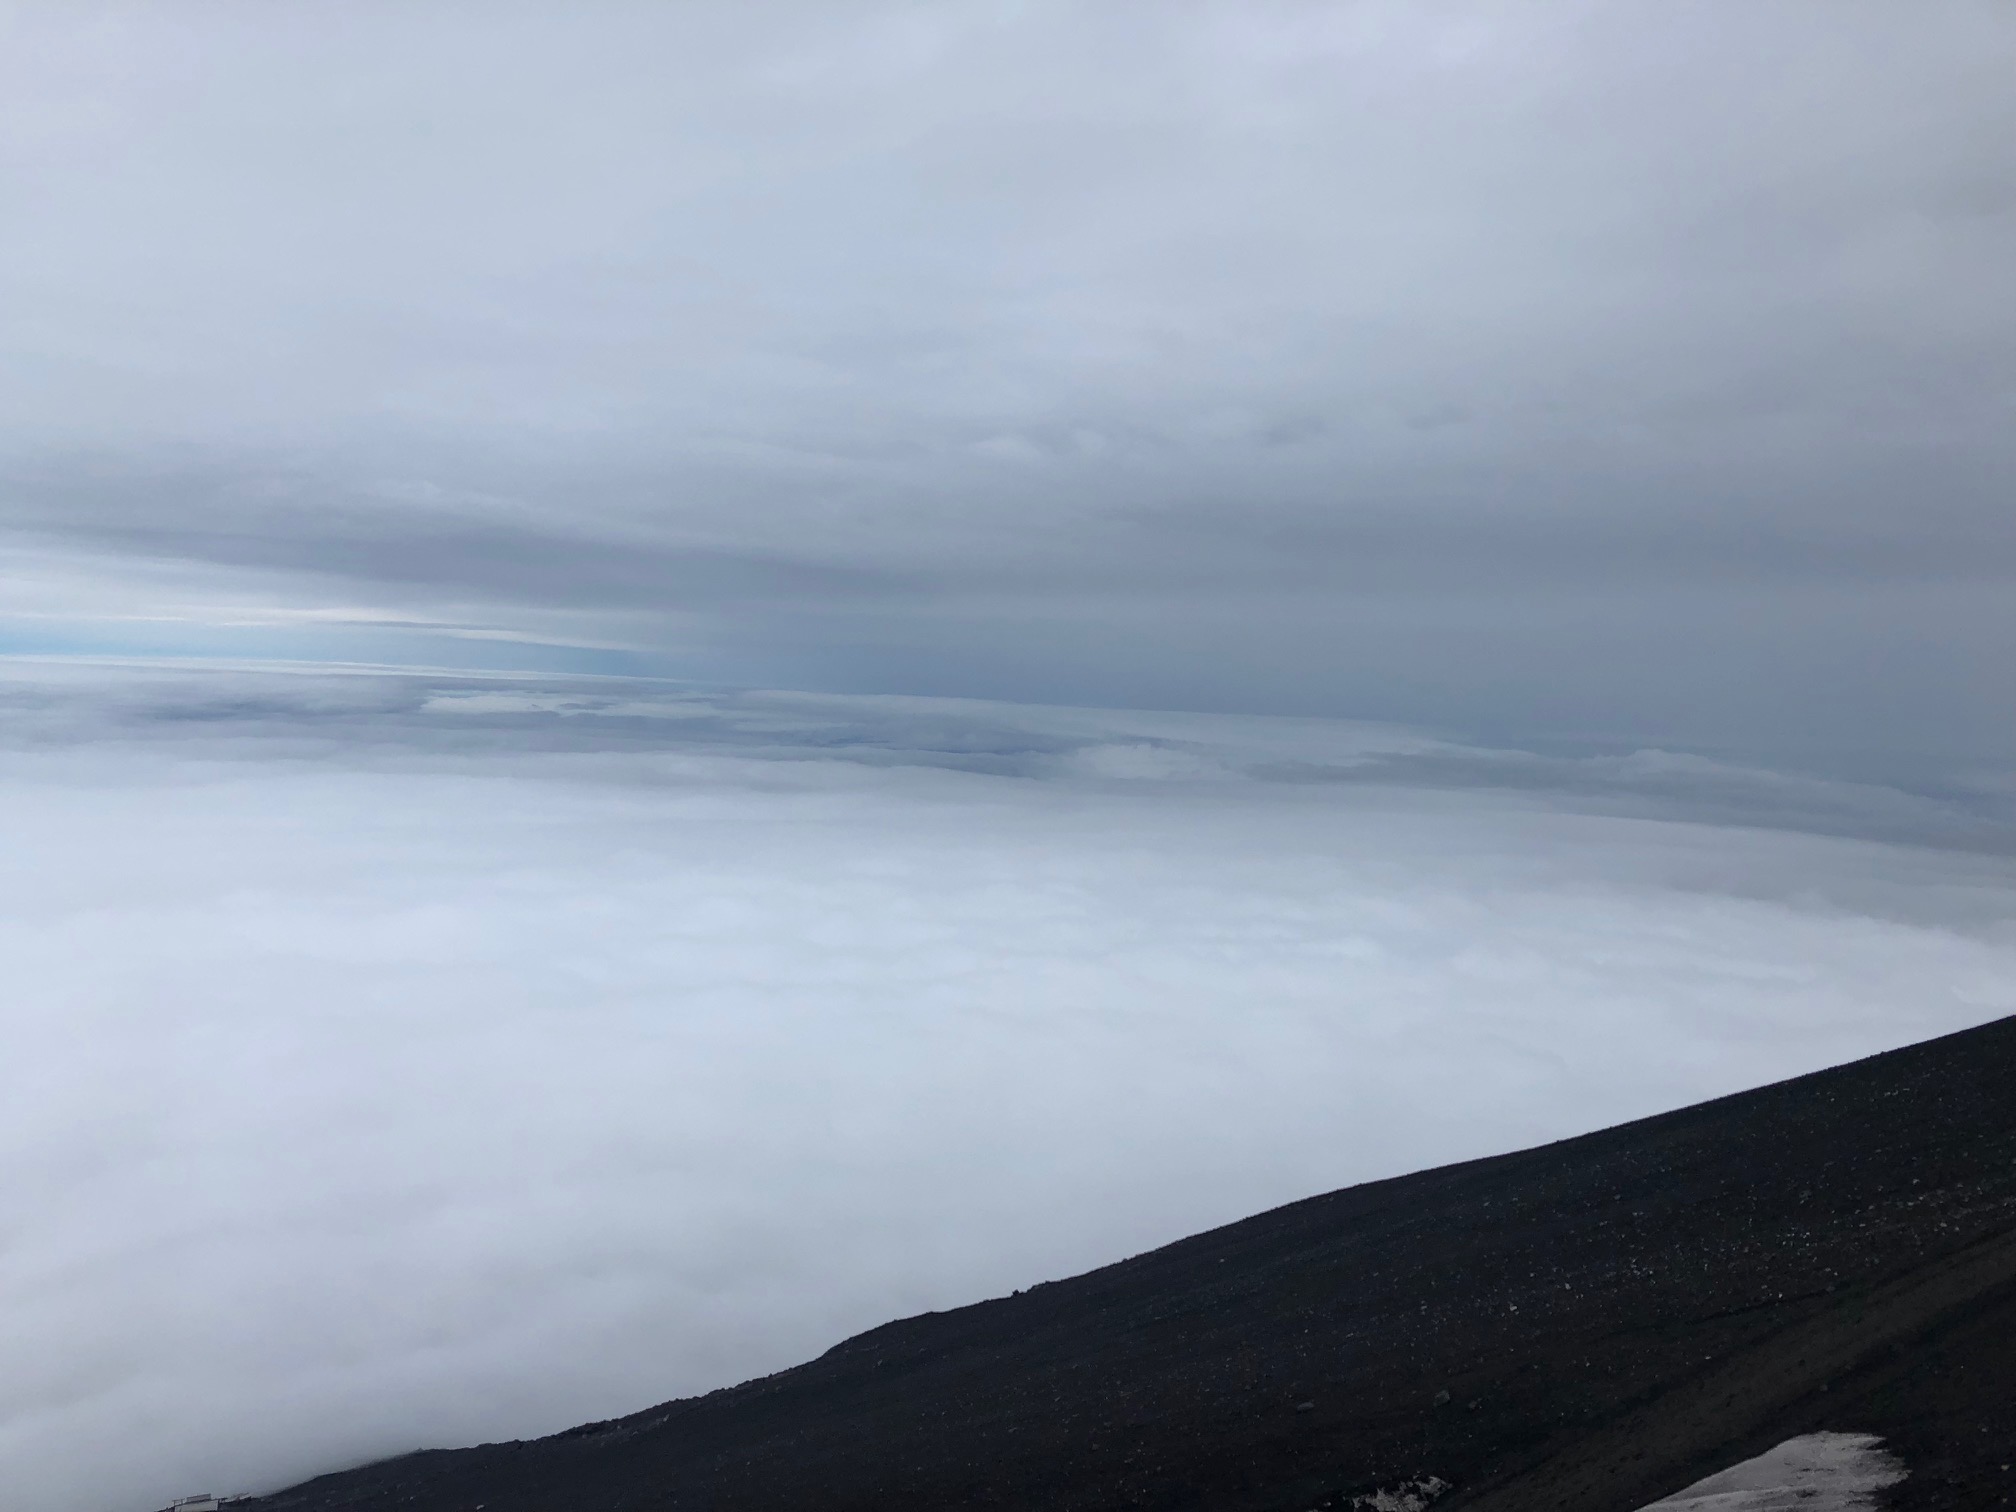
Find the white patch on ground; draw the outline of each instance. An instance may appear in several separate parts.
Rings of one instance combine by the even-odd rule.
[[[1649,1505],[1642,1512],[1778,1512],[1795,1508],[1802,1512],[1858,1512],[1875,1506],[1874,1493],[1904,1479],[1908,1472],[1898,1458],[1881,1447],[1882,1440],[1872,1435],[1827,1432],[1794,1438],[1765,1453],[1702,1480],[1669,1497]]]
[[[1434,1475],[1426,1475],[1413,1480],[1352,1498],[1353,1512],[1422,1512],[1450,1488],[1450,1483]]]

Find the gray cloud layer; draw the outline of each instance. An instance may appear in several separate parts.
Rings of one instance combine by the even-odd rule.
[[[61,645],[65,626],[126,624],[132,645],[230,623],[408,622],[414,659],[441,659],[426,626],[633,647],[655,665],[723,678],[1140,704],[1370,713],[1509,735],[1547,729],[1758,747],[1849,746],[2002,757],[2015,747],[2016,537],[2006,518],[2016,472],[2016,16],[1995,2],[1416,7],[1392,2],[767,4],[213,6],[15,5],[0,66],[0,285],[8,334],[0,386],[0,525],[15,548],[13,645]]]
[[[1995,0],[1405,5],[1397,0],[737,0],[733,3],[0,4],[0,648],[640,671],[825,692],[735,693],[636,679],[9,670],[0,692],[0,1188],[0,1510],[135,1512],[204,1483],[263,1484],[414,1444],[537,1432],[790,1362],[863,1325],[1085,1266],[1281,1198],[1662,1108],[2012,1010],[2016,743],[2016,12]],[[1067,710],[1071,703],[1355,716],[1435,727]],[[986,695],[1045,705],[840,695],[850,689]]]

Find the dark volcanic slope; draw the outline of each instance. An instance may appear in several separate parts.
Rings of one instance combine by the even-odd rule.
[[[257,1503],[262,1512],[602,1512],[606,1509],[1210,1508],[1222,1512],[1349,1506],[1351,1496],[1429,1473],[1455,1484],[1439,1507],[1624,1512],[1792,1434],[1827,1427],[1889,1437],[1915,1471],[1895,1494],[1900,1507],[1995,1507],[2015,1495],[2016,1356],[2016,1018],[1860,1063],[1539,1149],[1349,1189],[1292,1205],[1083,1276],[988,1303],[885,1325],[784,1374],[533,1442],[418,1454],[314,1481]]]

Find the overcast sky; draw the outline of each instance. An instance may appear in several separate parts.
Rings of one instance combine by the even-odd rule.
[[[0,7],[0,647],[643,670],[741,683],[1402,719],[1473,736],[1990,760],[2016,751],[2016,90],[2016,10],[1998,0],[1442,5],[1243,0],[431,4],[61,3]]]
[[[2002,0],[1535,0],[1525,5],[1291,0],[0,1],[0,1338],[0,1512],[145,1512],[181,1492],[266,1486],[407,1447],[540,1433],[791,1364],[861,1327],[1078,1270],[1284,1199],[1667,1108],[2016,1010],[2016,8]]]

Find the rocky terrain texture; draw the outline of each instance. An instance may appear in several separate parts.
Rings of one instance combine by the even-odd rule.
[[[2016,1506],[2016,1018],[1854,1064],[1542,1148],[1414,1174],[1305,1200],[1078,1277],[953,1311],[893,1321],[780,1374],[537,1440],[416,1454],[324,1477],[247,1504],[246,1512],[840,1512],[940,1512],[956,1508],[1188,1509],[1253,1512],[1435,1507],[1438,1512],[1621,1512],[1643,1506],[1799,1434],[1878,1434],[1911,1472],[1879,1497],[1900,1510]]]

